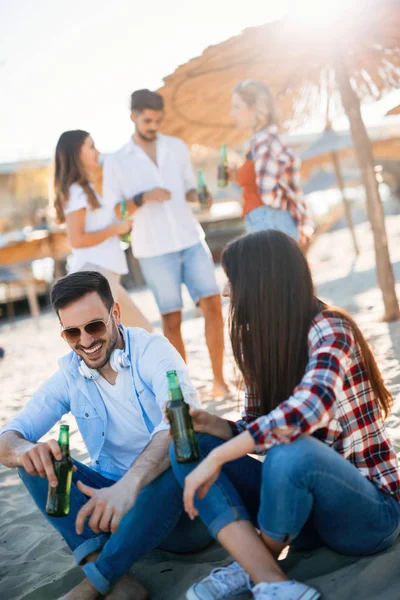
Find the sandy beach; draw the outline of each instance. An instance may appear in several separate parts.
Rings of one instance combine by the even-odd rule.
[[[357,225],[356,232],[362,252],[355,261],[348,229],[339,227],[317,239],[309,254],[318,294],[325,300],[343,307],[353,315],[371,343],[386,381],[397,400],[393,413],[387,422],[396,450],[400,453],[400,323],[385,323],[381,321],[383,310],[381,294],[376,282],[373,245],[369,224],[364,221]],[[54,600],[77,584],[83,577],[81,569],[76,566],[68,548],[61,538],[41,516],[20,482],[16,472],[0,466],[0,600]],[[397,600],[400,596],[400,542],[391,549],[377,556],[357,559],[340,556],[326,549],[292,556],[285,560],[285,568],[291,575],[315,585],[322,593],[325,600]],[[25,405],[39,385],[55,371],[57,359],[67,351],[59,335],[56,317],[48,310],[42,316],[38,327],[28,318],[19,319],[15,324],[4,324],[0,330],[0,345],[6,349],[6,355],[0,366],[1,393],[0,402],[0,427]],[[181,556],[156,550],[135,566],[136,575],[148,586],[153,600],[184,600],[186,588],[213,568],[230,562],[224,551],[216,544],[201,553]],[[203,333],[203,322],[185,295],[185,317],[183,332],[187,346],[189,367],[193,381],[200,391],[205,406],[221,415],[236,416],[240,410],[242,395],[238,391],[233,401],[216,403],[210,400],[211,371]],[[396,281],[400,283],[400,202],[386,219],[391,255]],[[159,317],[151,292],[144,290],[134,294],[135,301],[159,328]],[[73,419],[68,418],[71,428],[71,445],[73,457],[84,461],[88,458]],[[237,381],[226,331],[227,351],[226,370],[231,383]],[[218,280],[222,287],[224,276],[218,267]],[[227,314],[226,302],[223,311]]]

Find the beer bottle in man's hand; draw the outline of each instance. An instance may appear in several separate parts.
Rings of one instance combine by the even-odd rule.
[[[176,459],[180,463],[188,463],[199,459],[199,452],[191,417],[189,413],[189,406],[184,400],[177,375],[176,370],[167,371],[169,397],[169,401],[167,405],[167,410],[168,418],[170,423]]]
[[[72,480],[73,464],[69,452],[69,425],[61,425],[58,443],[60,447],[62,455],[61,460],[54,459],[53,461],[55,474],[58,481],[56,488],[49,485],[46,507],[46,513],[51,516],[56,517],[63,517],[68,515],[70,508],[70,493]]]
[[[120,204],[120,218],[123,220],[129,219],[129,213],[127,208],[126,203],[123,199]],[[131,232],[129,232],[119,237],[122,241],[126,243],[131,244]]]
[[[201,207],[201,208],[205,209],[209,208],[209,193],[205,182],[204,175],[202,170],[198,170],[198,184],[197,189],[199,200]]]
[[[218,187],[227,187],[229,180],[228,160],[227,155],[227,147],[225,143],[221,147],[218,165]]]

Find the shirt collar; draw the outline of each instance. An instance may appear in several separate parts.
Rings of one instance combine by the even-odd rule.
[[[254,134],[253,139],[254,142],[258,143],[268,138],[269,135],[277,135],[279,131],[278,126],[274,124],[273,124],[268,127]]]
[[[141,148],[134,142],[133,137],[130,137],[128,143],[124,146],[124,150],[128,153],[137,153],[141,154],[143,152]],[[158,148],[164,143],[165,137],[163,134],[159,133],[158,132],[156,140],[157,148]]]

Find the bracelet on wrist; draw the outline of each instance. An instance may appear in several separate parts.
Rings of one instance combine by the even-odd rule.
[[[144,192],[137,194],[133,197],[133,202],[135,205],[138,208],[142,206],[144,202]]]

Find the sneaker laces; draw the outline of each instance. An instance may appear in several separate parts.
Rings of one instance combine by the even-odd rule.
[[[208,577],[206,577],[201,583],[212,593],[215,600],[221,600],[244,587],[251,589],[248,576],[242,568],[237,562],[234,562],[225,567],[220,567],[212,570]]]

